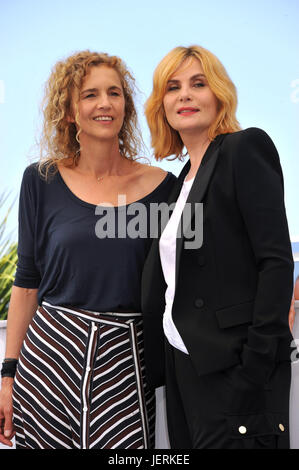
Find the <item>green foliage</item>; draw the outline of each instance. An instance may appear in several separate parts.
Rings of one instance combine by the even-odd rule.
[[[13,284],[17,261],[17,243],[11,241],[10,237],[5,236],[5,231],[8,217],[12,206],[10,206],[3,218],[0,218],[0,320],[5,320],[7,317],[8,308],[11,294],[11,289]],[[3,194],[0,197],[0,209],[2,209],[7,199],[7,195]]]

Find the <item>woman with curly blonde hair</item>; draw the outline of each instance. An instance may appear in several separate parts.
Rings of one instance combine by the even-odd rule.
[[[44,104],[44,124],[41,142],[41,159],[25,169],[20,193],[18,263],[8,316],[6,356],[2,368],[2,386],[0,398],[0,442],[9,445],[15,434],[17,448],[153,448],[155,412],[154,392],[146,384],[143,354],[143,332],[140,297],[141,273],[151,242],[148,224],[150,205],[165,201],[175,179],[172,174],[137,161],[142,147],[137,125],[137,115],[134,103],[134,79],[121,59],[107,54],[83,51],[57,63],[47,83]],[[145,218],[140,219],[147,229],[136,235],[135,212],[141,205],[145,210]]]
[[[118,135],[119,150],[122,155],[133,160],[142,150],[142,138],[138,128],[137,115],[134,102],[135,84],[134,78],[121,60],[117,57],[111,57],[106,54],[91,53],[87,51],[83,51],[57,64],[45,87],[45,95],[43,103],[44,123],[40,147],[41,149],[40,170],[47,175],[48,170],[63,159],[64,165],[76,164],[80,155],[80,137],[81,129],[74,122],[70,123],[69,117],[72,112],[76,118],[76,122],[79,123],[78,101],[78,93],[82,86],[82,82],[90,67],[95,67],[99,65],[105,65],[114,69],[118,76],[122,86],[125,103],[125,112],[122,125]],[[76,98],[72,101],[73,94]],[[72,102],[75,108],[72,109]]]

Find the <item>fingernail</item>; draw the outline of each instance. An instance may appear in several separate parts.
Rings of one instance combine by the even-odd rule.
[[[11,435],[11,431],[9,430],[5,430],[4,432],[4,436],[7,437],[9,437]]]

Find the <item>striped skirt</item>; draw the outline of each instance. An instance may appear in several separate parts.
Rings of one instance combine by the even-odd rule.
[[[45,301],[37,311],[29,327],[22,347],[13,389],[14,424],[16,432],[16,448],[51,449],[71,448],[86,449],[145,449],[154,447],[155,407],[155,393],[148,389],[145,378],[143,347],[142,318],[140,313],[100,313],[51,305]]]

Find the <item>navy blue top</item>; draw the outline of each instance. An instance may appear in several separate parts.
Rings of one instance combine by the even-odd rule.
[[[168,173],[162,182],[149,194],[135,203],[112,208],[98,206],[82,201],[66,185],[59,172],[55,173],[47,182],[38,174],[37,165],[33,164],[25,169],[22,181],[19,204],[19,223],[18,262],[14,285],[25,288],[38,288],[38,304],[45,300],[54,305],[67,305],[95,311],[141,311],[141,278],[143,266],[151,244],[156,217],[151,217],[152,208],[157,208],[159,203],[166,202],[176,179],[172,173]],[[146,224],[142,218],[145,209]]]

